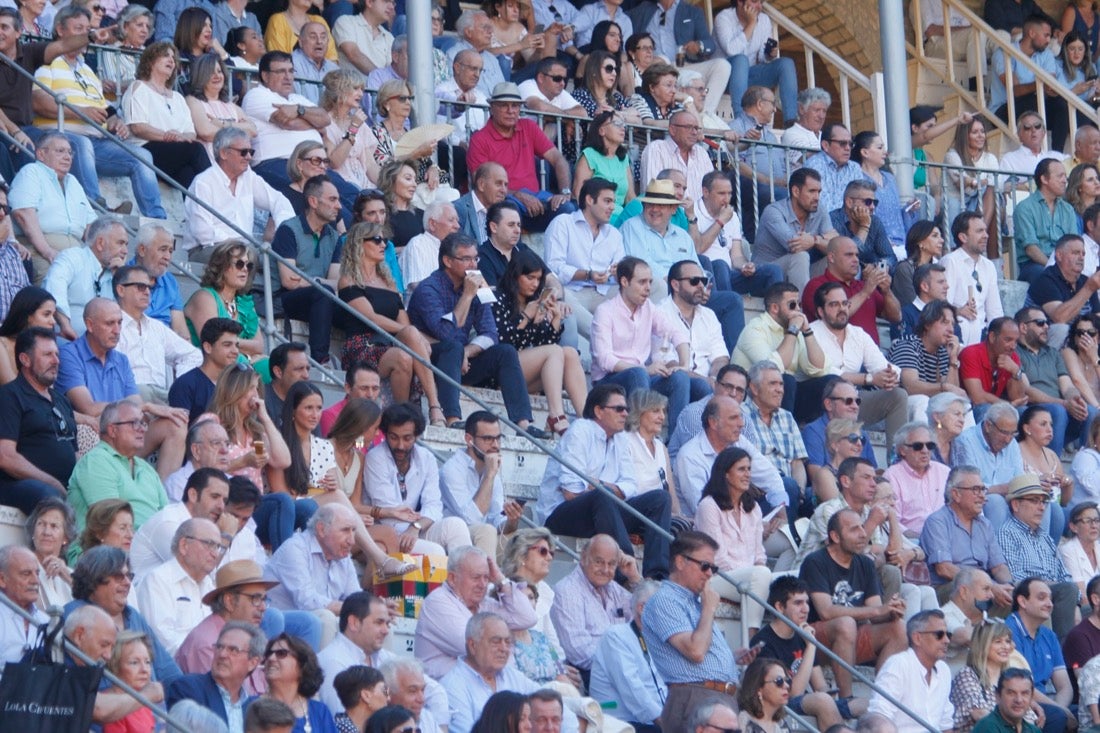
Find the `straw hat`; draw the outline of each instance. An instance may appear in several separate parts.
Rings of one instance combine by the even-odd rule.
[[[669,180],[659,180],[655,179],[649,183],[643,196],[638,197],[638,200],[643,203],[674,205],[681,206],[684,202],[676,197],[675,186],[673,182]]]
[[[212,605],[214,600],[222,593],[233,588],[253,584],[263,585],[267,590],[281,583],[264,579],[262,570],[256,562],[251,560],[238,560],[227,563],[217,570],[215,581],[215,588],[202,598],[202,602],[207,605]]]

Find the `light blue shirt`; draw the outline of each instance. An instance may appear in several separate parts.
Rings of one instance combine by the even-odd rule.
[[[774,180],[786,182],[789,177],[786,158],[786,150],[782,148],[750,144],[738,152],[739,161],[749,166],[756,174],[767,176]],[[756,119],[743,113],[738,115],[730,124],[730,128],[742,136],[758,125]],[[769,124],[761,131],[761,142],[778,145],[780,141]]]
[[[1015,477],[1024,473],[1021,453],[1017,442],[1013,439],[997,454],[993,454],[982,431],[982,425],[978,424],[966,429],[955,439],[951,453],[952,466],[971,465],[979,469],[983,482],[987,485],[995,485],[1008,483]]]
[[[320,83],[328,72],[341,69],[337,63],[327,59],[322,58],[322,64],[320,68],[299,49],[295,49],[292,53],[292,60],[295,78],[295,92],[305,97],[315,104],[319,104],[321,89]]]
[[[243,688],[239,691],[236,703],[233,703],[229,694],[220,684],[215,684],[216,688],[220,696],[227,715],[227,720],[229,733],[244,733],[243,710],[247,696]]]
[[[624,221],[620,229],[626,254],[641,258],[649,264],[653,277],[653,294],[660,300],[666,291],[665,281],[672,265],[681,260],[699,262],[694,243],[690,235],[681,228],[669,224],[664,234],[659,233],[646,222],[643,214]]]
[[[995,50],[992,57],[993,69],[989,109],[995,111],[1007,103],[1007,94],[1005,85],[1001,78],[1006,72],[1006,67],[1004,53],[1000,50]],[[1055,57],[1049,49],[1033,53],[1029,59],[1036,65],[1053,76],[1057,76],[1058,70],[1058,65]],[[1017,85],[1031,83],[1035,81],[1034,73],[1013,59],[1011,64],[1013,73],[1013,83]],[[1020,51],[1019,42],[1013,42],[1013,47]]]
[[[263,30],[254,14],[246,10],[241,18],[237,18],[227,2],[217,2],[210,12],[212,17],[214,39],[224,44],[230,30],[239,27],[247,27],[253,29],[259,36],[263,37]]]
[[[533,3],[536,23],[548,27],[556,21],[566,25],[572,24],[579,13],[570,0],[548,0],[544,2]],[[624,43],[627,36],[623,35]],[[552,5],[554,10],[549,9]]]
[[[452,455],[442,466],[439,473],[439,484],[443,502],[444,516],[453,516],[461,518],[468,524],[486,523],[499,529],[507,519],[503,516],[504,490],[501,473],[499,471],[494,479],[491,496],[487,512],[482,514],[473,500],[481,484],[481,476],[477,471],[474,459],[464,449],[455,451]]]
[[[615,702],[617,706],[614,714],[618,719],[650,724],[661,714],[664,702],[667,697],[667,686],[654,666],[647,647],[643,646],[644,642],[635,631],[634,624],[618,624],[608,628],[600,640],[593,657],[589,695],[600,703]]]
[[[296,533],[281,546],[270,559],[264,569],[264,579],[281,583],[268,591],[270,605],[283,610],[315,611],[336,602],[361,589],[356,568],[350,557],[334,560],[327,560],[313,530]]]
[[[79,337],[86,331],[83,314],[86,304],[96,297],[113,298],[113,271],[105,269],[88,245],[62,250],[50,265],[42,286],[55,297],[57,310],[70,318],[72,327]]]
[[[678,9],[679,0],[675,0],[668,9],[664,25],[660,23],[661,16],[665,12],[659,4],[646,29],[654,39],[655,45],[655,53],[672,62],[675,60],[678,46],[674,33],[676,13]]]
[[[589,44],[592,39],[592,32],[596,24],[602,21],[612,21],[621,28],[623,43],[633,34],[633,22],[620,5],[614,18],[610,16],[603,0],[597,0],[583,7],[576,13],[573,23],[575,29],[574,38],[574,44],[578,47]],[[542,3],[538,3],[535,11],[537,19],[542,9]]]
[[[495,691],[463,658],[439,681],[447,692],[451,714],[448,729],[449,733],[468,733],[479,718],[488,699],[496,692],[509,691],[525,694],[529,694],[540,688],[537,684],[525,676],[510,664],[498,673],[495,680]],[[455,634],[461,634],[462,630],[456,630]]]
[[[587,286],[591,287],[593,283],[572,280],[578,271],[591,270],[595,272],[608,271],[626,255],[620,231],[609,224],[601,225],[595,238],[582,210],[554,217],[548,226],[544,238],[545,254],[548,267],[568,289],[579,290]],[[595,286],[598,293],[605,294],[613,287],[611,283]]]
[[[670,580],[666,580],[645,605],[642,616],[642,630],[654,665],[660,676],[667,684],[701,682],[706,680],[736,682],[739,678],[733,653],[718,628],[714,625],[709,646],[702,662],[697,664],[684,657],[669,641],[672,636],[682,633],[694,633],[701,619],[702,605],[700,598],[686,588]]]
[[[808,158],[805,165],[819,173],[822,179],[822,189],[819,201],[818,212],[830,212],[842,206],[843,202],[844,191],[848,183],[855,180],[862,180],[864,176],[860,165],[850,160],[843,166],[839,166],[833,159],[824,152],[820,152],[813,155]]]
[[[571,425],[559,443],[558,451],[587,475],[616,485],[628,500],[637,493],[633,462],[628,436],[626,432],[617,433],[609,439],[603,428],[593,420],[579,419]],[[574,494],[580,494],[588,490],[587,480],[552,459],[547,462],[535,511],[539,524],[543,524],[558,506],[566,500],[562,493],[562,489]]]
[[[40,228],[46,234],[66,234],[77,239],[82,239],[86,228],[97,216],[78,181],[72,174],[65,174],[63,188],[55,171],[39,161],[23,166],[13,179],[9,195],[9,204],[12,210],[32,209],[36,211]],[[23,234],[21,228],[16,225],[16,233]]]

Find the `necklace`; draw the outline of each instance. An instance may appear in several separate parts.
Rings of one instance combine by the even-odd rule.
[[[236,320],[238,312],[238,308],[235,295],[232,295],[228,298],[224,297],[219,291],[218,296],[224,305],[227,312],[232,319]]]

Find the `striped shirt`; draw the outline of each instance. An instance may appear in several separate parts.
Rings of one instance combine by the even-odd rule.
[[[791,413],[779,407],[773,415],[770,426],[764,422],[759,409],[752,400],[748,400],[748,419],[756,436],[756,443],[761,453],[770,458],[782,476],[790,475],[790,461],[808,458],[808,453],[797,425]]]
[[[55,93],[64,95],[67,102],[78,106],[105,109],[109,105],[103,93],[102,83],[93,70],[86,64],[81,56],[70,62],[63,56],[58,56],[53,62],[38,69],[35,73],[35,78]],[[86,124],[74,116],[67,116],[65,123],[67,131],[90,136],[101,137],[103,132],[98,127]],[[42,127],[56,127],[56,120],[36,115],[35,126]]]
[[[736,664],[731,649],[716,626],[712,627],[712,635],[708,649],[702,662],[695,664],[682,655],[669,641],[672,636],[682,633],[692,634],[699,625],[702,614],[702,603],[696,595],[686,588],[670,580],[665,580],[645,605],[642,616],[643,635],[654,665],[663,680],[669,684],[699,682],[708,680],[738,682]]]
[[[924,348],[923,343],[919,337],[914,335],[909,335],[893,343],[890,349],[889,356],[889,361],[902,369],[913,369],[917,371],[919,381],[929,383],[940,383],[945,377],[950,367],[950,360],[946,347],[940,346],[935,353],[930,353]]]

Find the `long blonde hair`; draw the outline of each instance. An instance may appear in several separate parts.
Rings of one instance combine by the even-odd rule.
[[[359,222],[352,225],[347,234],[340,263],[340,275],[347,278],[355,285],[361,287],[367,286],[363,272],[363,268],[365,261],[363,254],[364,250],[363,244],[367,238],[378,236],[384,238],[385,234],[383,226],[373,222]],[[396,288],[396,283],[384,260],[375,268],[382,281],[392,288]]]
[[[248,365],[239,362],[223,370],[217,381],[211,411],[216,414],[231,440],[239,441],[241,436],[236,435],[237,424],[242,422],[251,437],[257,439],[263,437],[263,427],[261,421],[253,414],[241,415],[237,404],[251,388],[259,386],[259,375]]]
[[[1011,632],[1006,624],[998,620],[989,620],[978,625],[973,631],[971,643],[967,658],[967,665],[975,670],[984,688],[991,688],[997,681],[989,679],[987,662],[990,647],[995,640],[1005,637],[1012,638]]]

